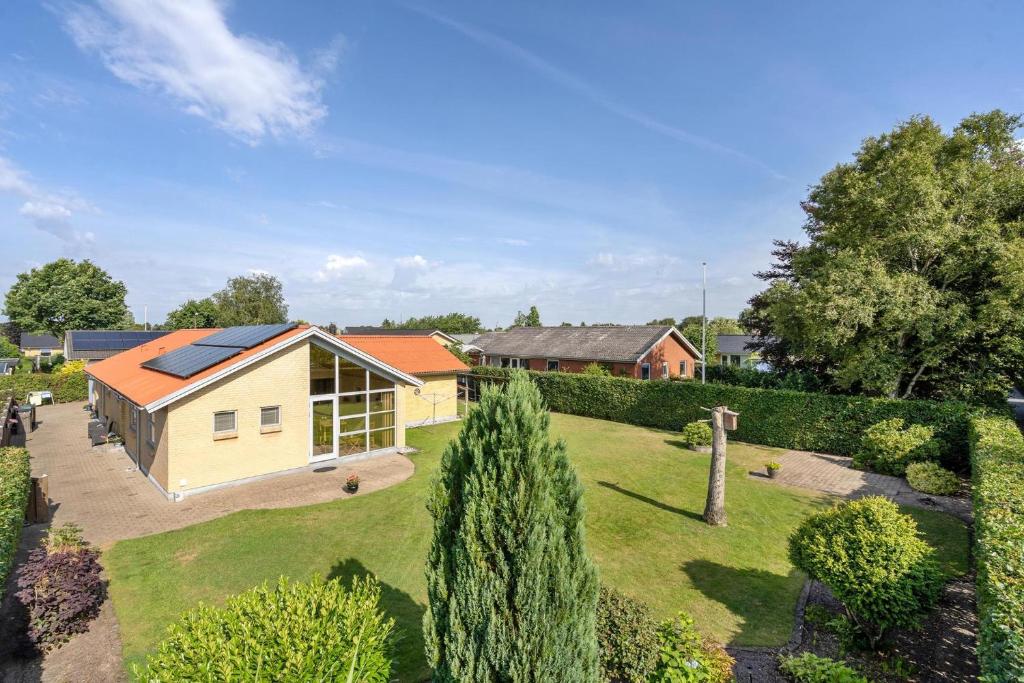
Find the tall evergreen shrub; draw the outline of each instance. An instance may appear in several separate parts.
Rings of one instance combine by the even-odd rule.
[[[478,407],[468,416],[458,437],[447,447],[427,505],[434,519],[432,542],[427,560],[428,610],[424,622],[427,656],[435,670],[434,681],[597,681],[599,676],[595,616],[598,587],[596,571],[585,551],[583,489],[567,457],[565,444],[549,440],[549,417],[537,389],[523,373],[515,373],[504,388],[485,388]]]

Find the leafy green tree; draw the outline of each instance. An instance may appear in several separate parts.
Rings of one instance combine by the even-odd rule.
[[[20,355],[20,347],[4,337],[0,337],[0,358],[18,358]]]
[[[528,313],[518,312],[513,323],[512,327],[538,327],[542,326],[539,312],[536,306],[532,305],[530,308]]]
[[[427,504],[433,519],[433,536],[427,562],[428,611],[424,622],[427,653],[436,681],[597,681],[598,656],[595,626],[598,585],[596,571],[585,550],[583,489],[568,459],[564,442],[550,443],[549,416],[534,385],[523,372],[515,372],[504,388],[485,388],[478,407],[469,414],[457,438],[447,446]]]
[[[646,323],[646,325],[659,326],[676,326],[676,319],[671,317],[659,319],[654,319]]]
[[[881,135],[866,139],[852,161],[835,167],[813,187],[804,206],[808,244],[776,241],[774,268],[758,275],[771,284],[754,297],[744,319],[763,339],[763,356],[777,368],[804,368],[824,374],[840,389],[907,398],[918,396],[1002,399],[1011,383],[1024,379],[1024,192],[1024,150],[1015,138],[1022,118],[998,111],[966,117],[948,136],[929,117],[916,117]]]
[[[288,316],[288,307],[284,300],[281,282],[276,276],[260,273],[249,276],[239,276],[229,279],[225,288],[213,294],[212,299],[218,310],[218,324],[224,326],[270,324],[287,322]]]
[[[395,329],[422,329],[439,330],[447,334],[473,334],[483,330],[479,317],[457,312],[440,315],[430,315],[419,317],[413,317],[401,323],[386,319],[382,322],[381,327]]]
[[[220,326],[220,313],[218,307],[210,297],[199,299],[189,299],[180,306],[168,313],[164,326],[168,329],[205,328]]]
[[[121,328],[131,317],[125,301],[127,290],[123,282],[112,279],[110,275],[87,259],[76,263],[73,259],[61,258],[20,275],[6,294],[4,312],[16,326],[29,331],[47,331],[61,339],[68,329],[84,329]]]

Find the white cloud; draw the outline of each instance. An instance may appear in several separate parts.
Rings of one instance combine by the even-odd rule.
[[[395,263],[400,267],[404,268],[419,269],[424,269],[429,267],[433,264],[419,254],[416,255],[399,257],[395,259]]]
[[[363,257],[359,255],[351,255],[329,254],[322,268],[315,272],[314,279],[321,282],[341,276],[352,271],[365,269],[369,266],[369,262]]]
[[[503,238],[498,241],[504,244],[511,246],[522,247],[529,246],[530,242],[524,239],[514,238]]]
[[[187,113],[202,117],[233,135],[254,145],[266,136],[301,135],[309,132],[328,112],[321,100],[324,71],[335,67],[343,44],[339,38],[317,56],[313,68],[305,69],[284,45],[231,32],[223,12],[225,3],[212,0],[97,0],[98,6],[72,5],[63,15],[65,27],[80,49],[97,54],[116,77],[137,87],[166,94],[178,102]]]
[[[87,246],[93,242],[95,236],[90,232],[80,232],[72,227],[71,220],[75,211],[96,211],[93,207],[83,200],[72,195],[48,192],[40,188],[30,180],[26,173],[17,167],[8,159],[0,156],[0,192],[13,194],[25,200],[19,211],[21,215],[29,219],[37,229],[58,238],[68,244],[77,247]]]

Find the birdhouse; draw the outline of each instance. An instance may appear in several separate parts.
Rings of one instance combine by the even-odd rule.
[[[738,419],[739,413],[725,409],[723,416],[723,422],[724,428],[728,431],[735,431],[738,427]]]

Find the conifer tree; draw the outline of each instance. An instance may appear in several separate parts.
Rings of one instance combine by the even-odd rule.
[[[595,618],[598,585],[596,571],[585,551],[583,488],[567,458],[565,442],[550,443],[549,418],[539,393],[525,373],[516,372],[504,388],[485,388],[478,407],[468,415],[459,436],[447,447],[427,505],[434,518],[433,538],[427,561],[428,609],[424,622],[427,656],[435,670],[434,681],[591,682],[599,679]]]

